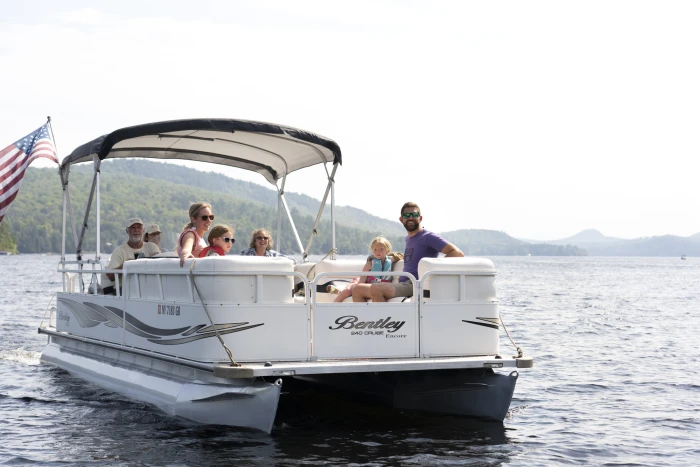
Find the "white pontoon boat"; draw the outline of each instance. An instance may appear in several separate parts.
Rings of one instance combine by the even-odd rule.
[[[79,377],[126,396],[154,404],[167,413],[204,423],[248,427],[271,432],[284,379],[290,378],[362,395],[393,407],[503,420],[508,410],[518,375],[516,369],[532,367],[531,357],[502,355],[499,346],[500,318],[494,283],[494,266],[489,260],[472,258],[425,259],[420,263],[418,279],[403,271],[398,262],[393,275],[414,278],[414,300],[383,303],[333,303],[325,285],[359,275],[364,262],[338,258],[332,249],[330,257],[312,264],[306,261],[314,236],[303,246],[284,198],[285,177],[293,171],[322,163],[328,181],[315,226],[316,231],[330,193],[332,240],[335,248],[333,179],[341,161],[341,151],[335,141],[297,129],[258,122],[216,119],[160,122],[121,129],[80,146],[61,163],[60,172],[64,196],[63,249],[59,270],[63,278],[63,292],[58,294],[48,325],[38,329],[49,337],[41,358]],[[231,256],[188,260],[182,269],[177,258],[148,258],[125,262],[116,296],[101,295],[96,284],[103,270],[100,249],[100,168],[104,158],[137,158],[184,159],[225,165],[256,171],[278,188],[278,245],[282,215],[286,215],[304,261],[297,264],[286,258]],[[94,166],[94,178],[84,217],[78,222],[73,214],[68,188],[71,165],[90,161]],[[97,219],[95,258],[83,259],[82,246],[93,202]],[[77,250],[75,262],[66,260],[66,226],[69,219]]]

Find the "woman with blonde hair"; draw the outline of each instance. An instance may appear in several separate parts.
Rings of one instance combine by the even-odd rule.
[[[189,214],[190,222],[184,225],[183,230],[177,242],[177,252],[180,259],[180,266],[183,267],[185,260],[189,258],[196,258],[199,254],[207,245],[204,239],[204,235],[209,229],[215,217],[210,204],[205,202],[191,203],[188,213]]]
[[[199,258],[210,256],[225,256],[231,249],[235,241],[233,228],[226,225],[217,225],[211,229],[208,238],[209,246],[203,249],[199,254]]]
[[[253,256],[282,257],[286,257],[286,256],[272,249],[274,245],[274,243],[269,231],[263,228],[258,228],[251,233],[251,239],[249,244],[249,248],[240,251],[240,255]]]

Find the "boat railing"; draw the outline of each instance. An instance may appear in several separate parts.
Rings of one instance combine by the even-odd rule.
[[[463,356],[482,355],[499,355],[499,343],[500,319],[495,286],[495,271],[464,271],[450,270],[444,269],[435,269],[422,272],[420,283],[420,333],[421,337],[420,348],[421,357],[426,358],[459,355]]]
[[[104,267],[100,260],[94,259],[86,259],[84,260],[62,260],[58,263],[57,272],[61,273],[62,281],[62,288],[64,292],[76,292],[76,280],[78,281],[80,294],[84,289],[84,284],[83,275],[89,275],[90,279],[89,294],[99,294],[99,289],[96,285],[99,283],[97,275],[105,272]],[[90,267],[86,270],[84,266]]]
[[[495,288],[495,273],[490,265],[471,260],[429,261],[419,264],[420,281],[408,272],[381,272],[382,276],[409,277],[413,286],[413,299],[395,298],[385,303],[353,302],[333,303],[335,295],[325,292],[328,281],[373,275],[378,272],[351,270],[359,265],[351,261],[328,264],[311,279],[304,272],[292,270],[288,262],[262,260],[258,263],[237,256],[227,260],[217,259],[200,260],[194,268],[191,259],[181,268],[177,259],[136,260],[127,262],[123,270],[101,269],[101,273],[114,272],[118,296],[103,296],[95,301],[96,306],[116,307],[152,326],[161,326],[162,318],[151,315],[151,307],[176,305],[178,316],[182,305],[182,316],[206,318],[202,323],[228,323],[233,315],[236,322],[265,327],[266,334],[283,337],[275,341],[278,348],[273,352],[268,342],[262,347],[257,333],[238,333],[232,347],[236,356],[248,361],[273,361],[283,355],[290,360],[366,358],[426,358],[448,356],[498,355],[500,323]],[[121,322],[123,332],[103,339],[158,350],[160,339],[144,344],[139,337],[124,333],[127,323]],[[216,348],[190,357],[202,361],[219,358]],[[79,332],[89,337],[94,333],[112,332],[90,327]],[[65,266],[62,270],[80,272],[79,268],[71,269]],[[194,318],[192,325],[199,324],[200,318]],[[122,301],[123,305],[117,305],[113,300]],[[124,284],[120,294],[120,278]]]
[[[311,287],[312,295],[312,303],[318,303],[318,287],[323,279],[345,277],[351,278],[358,277],[364,277],[381,275],[382,276],[391,276],[392,278],[407,277],[413,282],[413,296],[416,296],[419,282],[412,274],[400,271],[390,271],[378,273],[377,271],[331,271],[327,272],[322,272],[317,274],[312,281]],[[396,302],[398,301],[403,302],[406,297],[399,297],[390,300]]]
[[[329,277],[367,276],[377,274],[372,272],[322,272],[314,279],[312,287],[312,335],[314,339],[314,354],[321,358],[366,358],[407,357],[429,358],[447,356],[493,355],[499,354],[499,324],[498,303],[495,292],[495,271],[469,271],[449,270],[459,264],[439,262],[425,267],[440,268],[424,271],[419,281],[409,273],[390,272],[381,274],[389,276],[408,277],[413,281],[414,290],[413,297],[409,302],[404,298],[394,298],[385,303],[355,302],[331,303],[320,301],[316,298],[319,294],[317,284],[322,283]]]
[[[492,272],[474,272],[438,270],[431,270],[424,273],[421,277],[420,285],[422,292],[423,301],[442,302],[451,302],[457,304],[468,304],[473,303],[480,304],[486,301],[490,303],[497,303],[495,296],[495,289],[489,284],[480,282],[491,282],[496,274]],[[483,277],[487,281],[479,281]],[[433,283],[431,286],[431,278],[434,278]]]
[[[255,277],[255,293],[252,303],[265,304],[265,277],[293,277],[308,284],[308,280],[304,274],[294,271],[190,271],[184,267],[182,271],[162,270],[157,269],[145,271],[127,271],[125,277],[125,283],[129,282],[129,289],[124,291],[131,298],[138,299],[143,298],[141,291],[142,283],[141,278],[154,277],[158,293],[156,297],[147,297],[162,300],[166,300],[163,284],[163,278],[167,276],[183,276],[187,277],[188,302],[193,303],[198,303],[194,281],[196,277],[216,277],[220,278],[231,277]],[[291,298],[290,303],[303,304],[309,305],[310,300],[309,287],[304,287],[304,295],[291,295],[294,289],[290,288],[289,293]],[[206,302],[207,296],[203,293],[204,297],[199,297],[199,302]],[[105,270],[105,272],[125,272],[122,270]],[[304,300],[294,300],[296,298]]]
[[[317,274],[311,283],[311,301],[313,305],[312,320],[313,356],[322,359],[357,358],[415,358],[420,356],[419,315],[419,301],[395,298],[383,303],[361,302],[345,302],[339,303],[319,300],[318,285],[329,278],[333,278],[378,275],[377,271],[325,271]],[[419,283],[411,273],[386,271],[381,273],[382,276],[407,277],[412,280],[415,295],[419,289]]]

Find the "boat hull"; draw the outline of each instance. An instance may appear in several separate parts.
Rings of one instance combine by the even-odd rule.
[[[335,389],[348,395],[353,395],[400,409],[457,415],[503,421],[509,409],[518,375],[515,370],[508,375],[496,373],[490,369],[467,369],[461,370],[412,371],[398,372],[309,375],[294,377],[308,383],[316,384]]]
[[[281,387],[280,378],[274,383],[265,382],[260,378],[234,379],[216,378],[210,372],[129,352],[78,341],[65,337],[50,336],[51,341],[42,352],[41,360],[55,365],[82,379],[131,399],[153,404],[167,414],[206,424],[218,424],[256,429],[270,433],[276,414]]]

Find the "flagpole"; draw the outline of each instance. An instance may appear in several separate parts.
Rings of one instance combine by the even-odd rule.
[[[48,124],[51,135],[52,140],[54,145],[54,148],[56,149],[56,153],[58,156],[58,151],[56,142],[54,134],[51,123],[51,117],[49,116],[47,116],[47,124]],[[60,167],[60,162],[59,165]]]
[[[68,204],[67,195],[67,184],[64,179],[64,175],[61,171],[59,163],[59,174],[61,181],[63,197],[62,235],[61,256],[61,264],[65,267],[66,232],[66,228],[67,202]],[[56,146],[55,137],[51,123],[51,117],[47,115],[47,122],[56,153],[58,156],[57,144]],[[67,273],[63,273],[63,291],[66,291],[65,277]]]

